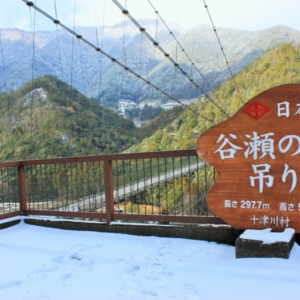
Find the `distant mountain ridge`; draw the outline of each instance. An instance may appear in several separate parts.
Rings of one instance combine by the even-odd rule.
[[[35,54],[33,60],[33,37],[32,33],[14,29],[1,29],[6,85],[7,90],[14,90],[32,79],[32,68],[34,60],[34,78],[48,74],[53,75],[70,84],[80,92],[95,99],[106,106],[115,108],[117,100],[126,99],[138,102],[147,99],[167,99],[155,90],[134,78],[108,59],[98,54],[95,50],[81,42],[62,29],[51,32],[35,32]],[[98,45],[105,51],[173,96],[178,99],[189,99],[201,96],[201,92],[197,89],[175,69],[173,65],[167,60],[131,22],[127,20],[126,22],[102,28],[97,28],[97,39],[95,28],[78,27],[74,30],[93,43]],[[216,29],[232,70],[235,75],[248,64],[268,50],[282,44],[292,44],[295,48],[300,42],[300,32],[284,26],[276,26],[260,31],[248,31],[225,28]],[[187,31],[175,24],[171,24],[170,28],[206,80],[213,88],[230,77],[225,61],[214,33],[210,26],[200,25],[191,30]],[[157,37],[159,43],[202,88],[209,90],[201,78],[191,66],[184,54],[176,44],[169,32],[161,24],[156,28],[156,20],[139,20],[152,37]],[[0,68],[0,90],[4,92],[3,68]]]

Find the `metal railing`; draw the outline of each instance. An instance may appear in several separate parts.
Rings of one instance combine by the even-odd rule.
[[[77,157],[31,160],[0,163],[0,219],[18,215],[39,215],[99,220],[104,220],[108,223],[114,220],[166,222],[223,224],[222,220],[211,214],[206,204],[206,194],[214,180],[215,175],[213,168],[200,160],[197,155],[196,150],[188,150],[119,154]]]

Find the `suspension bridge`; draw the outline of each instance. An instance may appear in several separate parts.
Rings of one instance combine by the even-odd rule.
[[[191,165],[180,168],[174,169],[168,172],[159,174],[158,176],[154,176],[150,178],[145,178],[139,181],[134,181],[124,186],[119,187],[113,191],[114,195],[114,203],[119,203],[120,199],[124,200],[125,198],[129,197],[133,197],[139,193],[144,192],[148,189],[156,187],[156,186],[175,179],[192,173],[204,167],[204,163],[203,162]],[[106,202],[105,193],[100,193],[102,194],[93,195],[72,201],[63,206],[59,207],[53,207],[63,211],[94,211],[97,209],[101,209],[106,206]],[[114,207],[116,211],[119,211],[118,207]]]

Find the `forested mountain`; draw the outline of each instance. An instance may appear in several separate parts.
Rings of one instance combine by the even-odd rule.
[[[224,110],[231,116],[247,101],[261,92],[272,87],[284,84],[300,82],[300,46],[296,47],[285,44],[277,47],[268,51],[249,65],[234,78],[238,88],[234,85],[234,82],[230,79],[221,85],[215,92],[216,96],[211,95],[215,101]],[[173,150],[195,148],[196,142],[198,135],[213,125],[212,123],[194,113],[186,108],[183,113],[177,117],[174,121],[169,123],[165,128],[159,129],[150,137],[143,140],[140,144],[132,146],[128,151],[133,152],[146,151]],[[198,101],[197,105],[192,105],[193,109],[199,111],[199,113],[216,124],[228,118],[207,98]]]
[[[131,121],[126,120],[78,92],[69,85],[52,76],[45,76],[29,82],[14,92],[6,92],[0,93],[1,126],[0,131],[0,159],[5,161],[17,159],[67,156],[106,153],[121,152],[129,148],[131,152],[194,148],[198,135],[213,124],[189,110],[181,112],[180,108],[165,112],[151,123],[140,130],[136,129]],[[300,82],[300,48],[285,44],[269,50],[250,64],[235,77],[239,92],[239,94],[231,79],[222,85],[211,95],[218,104],[231,115],[242,105],[242,101],[246,101],[265,89],[282,84]],[[198,111],[206,118],[218,123],[226,118],[216,106],[206,97],[194,104],[193,109]],[[136,145],[141,139],[146,137],[141,144]],[[13,74],[16,79],[20,79],[17,74]],[[294,31],[293,39],[298,33]]]
[[[149,137],[153,134],[154,134],[156,130],[160,129],[164,129],[167,125],[173,121],[183,112],[184,108],[181,106],[177,106],[172,109],[163,111],[160,115],[149,122],[143,125],[137,133],[137,137],[139,141],[143,140],[144,138]]]
[[[137,130],[132,122],[121,117],[114,112],[102,106],[93,100],[86,97],[75,90],[67,84],[52,76],[45,76],[28,83],[14,92],[6,93],[0,93],[0,111],[1,115],[0,138],[0,160],[4,161],[13,160],[86,155],[120,152],[138,141],[135,137]]]
[[[108,107],[116,108],[116,102],[121,99],[131,100],[138,102],[147,99],[168,100],[154,89],[133,77],[117,65],[62,29],[51,32],[36,32],[34,36],[34,48],[32,33],[14,29],[1,29],[4,66],[0,68],[0,91],[15,90],[34,77],[39,77],[48,74],[54,75],[66,82],[82,93],[94,99]],[[77,27],[75,31],[96,45],[98,35],[98,44],[105,51],[173,96],[179,99],[188,99],[200,97],[202,93],[192,85],[161,53],[129,20],[113,26],[94,28]],[[277,26],[261,31],[255,32],[224,28],[218,28],[218,33],[229,62],[234,73],[238,73],[249,63],[269,49],[286,42],[296,46],[300,41],[300,32],[284,26]],[[184,30],[176,24],[169,24],[170,28],[194,62],[200,72],[212,88],[229,77],[229,73],[225,61],[214,33],[210,26],[200,25],[189,31]],[[156,37],[158,42],[198,84],[209,92],[209,87],[204,84],[198,73],[194,70],[181,49],[175,43],[170,34],[161,23],[156,26],[156,20],[138,20],[151,36]],[[3,70],[5,70],[5,82],[3,78]]]

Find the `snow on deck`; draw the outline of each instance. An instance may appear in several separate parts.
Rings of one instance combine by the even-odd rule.
[[[156,299],[171,300],[219,299],[299,299],[297,291],[300,283],[300,247],[295,243],[289,259],[271,258],[253,258],[235,259],[235,247],[202,241],[172,238],[149,237],[120,234],[80,231],[71,231],[27,225],[22,220],[20,224],[0,231],[0,299],[65,299]]]

